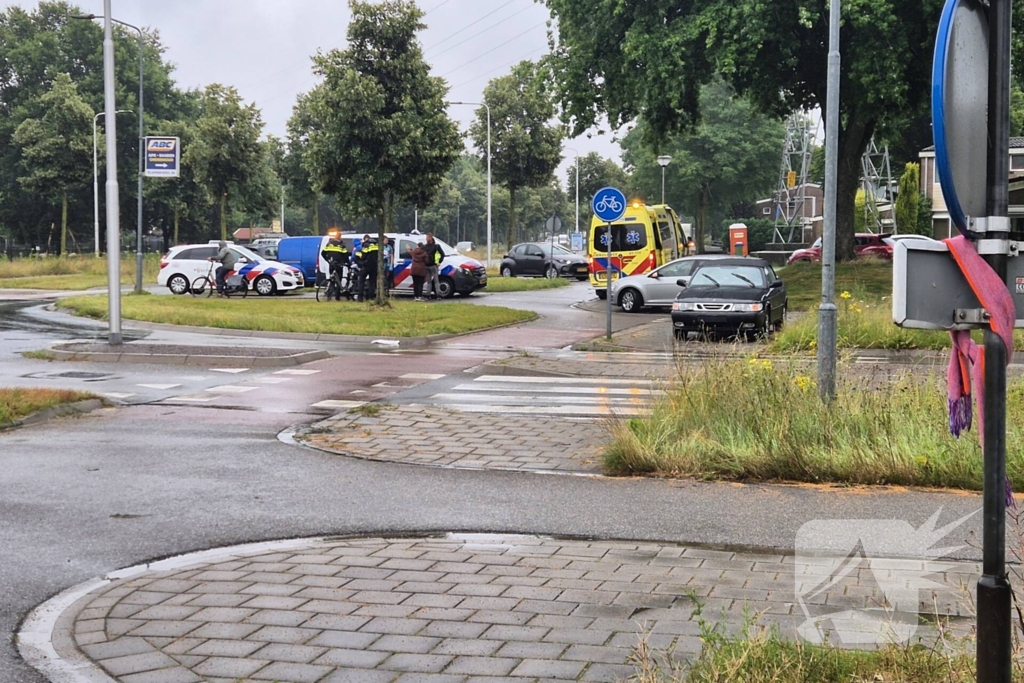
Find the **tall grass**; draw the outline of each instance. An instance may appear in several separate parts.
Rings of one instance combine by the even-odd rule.
[[[66,390],[27,388],[0,388],[0,425],[5,425],[44,409],[58,404],[75,402],[91,398],[93,395],[83,392]]]
[[[842,379],[833,403],[825,405],[819,398],[814,382],[793,364],[774,364],[768,360],[716,361],[683,370],[650,415],[616,423],[602,462],[611,473],[660,473],[701,478],[910,485],[981,489],[982,461],[976,429],[956,440],[948,434],[946,390],[940,377],[901,376],[892,380]],[[1007,471],[1012,481],[1024,482],[1024,382],[1012,381],[1008,392]]]
[[[71,289],[81,289],[106,284],[107,264],[106,258],[98,259],[92,256],[69,255],[65,258],[50,257],[36,258],[20,258],[9,261],[0,259],[0,288],[23,288],[27,287]],[[146,254],[143,259],[143,282],[155,283],[159,268],[160,254]],[[134,255],[123,254],[120,264],[121,279],[122,283],[134,282],[136,264]],[[83,287],[82,283],[90,283]]]
[[[861,258],[851,262],[841,262],[836,264],[835,280],[837,292],[848,291],[857,299],[875,303],[887,300],[892,294],[893,267],[890,262],[872,258]],[[821,278],[822,268],[820,263],[799,263],[778,269],[778,274],[786,282],[790,311],[805,311],[817,309],[821,297]]]

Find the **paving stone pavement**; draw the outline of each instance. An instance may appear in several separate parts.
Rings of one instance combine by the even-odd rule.
[[[600,450],[608,435],[608,421],[600,419],[484,414],[468,414],[419,406],[383,405],[378,415],[368,416],[359,411],[342,413],[317,423],[295,437],[312,446],[341,454],[376,460],[435,466],[453,466],[482,469],[532,470],[600,473]],[[502,434],[500,439],[484,439],[481,435]]]
[[[877,605],[878,591],[871,574],[919,576],[922,562],[880,561],[847,574],[844,580],[794,606],[795,571],[815,572],[788,555],[735,552],[646,542],[563,540],[530,536],[451,534],[440,537],[323,539],[232,554],[231,549],[212,558],[164,571],[143,571],[112,582],[82,597],[58,619],[53,642],[65,660],[84,655],[120,683],[172,683],[250,681],[329,683],[472,683],[624,680],[635,672],[631,656],[642,632],[659,655],[683,662],[700,651],[700,624],[694,618],[692,595],[703,601],[705,615],[735,630],[752,610],[761,624],[778,626],[784,635],[792,635],[806,617]],[[941,613],[964,618],[956,587],[978,574],[977,563],[945,563],[931,578],[948,586],[935,599]],[[933,596],[921,591],[921,608],[932,610]]]

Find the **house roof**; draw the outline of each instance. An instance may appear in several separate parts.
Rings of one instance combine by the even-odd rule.
[[[1024,136],[1017,137],[1009,137],[1009,149],[1024,149]],[[932,145],[923,149],[922,152],[934,152],[936,146]]]

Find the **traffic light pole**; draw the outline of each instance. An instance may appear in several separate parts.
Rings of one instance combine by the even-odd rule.
[[[984,331],[984,369],[985,379],[984,404],[983,573],[977,585],[977,682],[982,683],[1011,683],[1011,589],[1005,569],[1005,515],[1006,405],[1007,350],[999,336],[988,326]],[[1009,245],[1008,190],[1009,162],[1009,100],[1011,17],[1012,0],[991,0],[989,7],[988,154],[986,210],[988,231],[978,243],[979,252],[1002,280],[1006,282]]]

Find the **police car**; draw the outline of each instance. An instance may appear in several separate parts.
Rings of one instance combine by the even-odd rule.
[[[245,247],[228,242],[228,247],[235,253],[237,260],[233,272],[246,278],[250,289],[263,296],[290,291],[304,287],[304,279],[300,269],[264,258]],[[210,259],[219,252],[218,242],[206,244],[180,245],[172,248],[161,260],[157,284],[168,287],[172,293],[180,295],[189,292],[193,282],[210,274]]]

